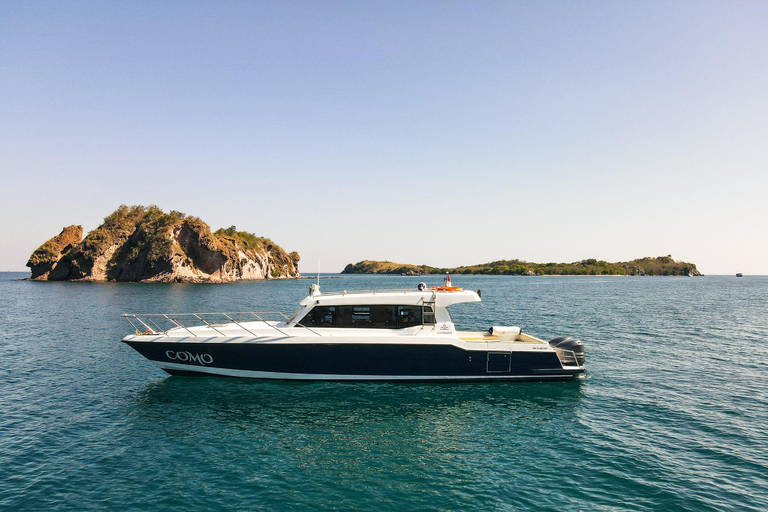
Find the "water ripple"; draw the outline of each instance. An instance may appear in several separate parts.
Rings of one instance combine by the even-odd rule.
[[[128,331],[118,314],[129,311],[290,310],[306,290],[306,281],[200,286],[14,282],[6,273],[0,283],[4,296],[15,298],[0,305],[0,352],[0,509],[5,510],[396,510],[768,510],[768,383],[765,378],[768,361],[768,278],[537,278],[460,276],[456,284],[483,291],[483,304],[456,306],[453,317],[465,329],[484,329],[493,324],[519,325],[542,338],[573,334],[587,343],[588,378],[580,382],[500,384],[277,383],[218,378],[169,378],[117,341]],[[426,278],[351,276],[327,282],[340,289],[411,286]]]

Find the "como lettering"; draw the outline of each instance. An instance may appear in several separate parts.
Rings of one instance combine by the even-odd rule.
[[[211,364],[213,361],[213,357],[209,354],[195,354],[185,351],[172,351],[168,350],[170,351],[166,351],[166,356],[171,360],[175,360],[183,362],[193,362],[197,363],[201,365]]]

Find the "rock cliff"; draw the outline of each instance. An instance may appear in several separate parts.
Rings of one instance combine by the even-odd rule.
[[[25,266],[32,268],[32,274],[31,279],[36,280],[46,280],[56,264],[61,258],[63,254],[68,252],[74,246],[80,243],[82,239],[83,231],[83,227],[74,225],[63,228],[60,234],[50,239],[33,252]]]
[[[32,271],[31,279],[42,280],[123,281],[150,282],[196,282],[217,283],[241,280],[287,278],[301,277],[298,268],[299,255],[295,252],[289,254],[270,240],[237,230],[234,226],[214,232],[201,219],[173,211],[166,213],[154,206],[123,206],[104,219],[103,223],[82,239],[82,227],[70,226],[35,250],[27,263]]]

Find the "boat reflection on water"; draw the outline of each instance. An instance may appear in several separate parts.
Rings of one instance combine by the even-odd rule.
[[[183,457],[184,465],[172,468],[195,482],[216,483],[217,493],[242,495],[255,502],[270,500],[292,503],[296,510],[318,510],[318,496],[335,508],[350,510],[494,510],[520,502],[519,488],[562,481],[563,462],[582,453],[575,429],[579,429],[580,407],[589,381],[477,384],[307,383],[260,381],[214,377],[169,378],[148,385],[133,395],[125,406],[133,420],[130,437],[141,440],[144,452],[161,453],[168,451]],[[531,460],[555,461],[544,468]],[[146,426],[152,424],[154,429],[147,435]]]
[[[494,383],[469,385],[457,383],[436,384],[432,383],[310,383],[255,381],[224,378],[205,378],[181,379],[169,377],[148,385],[132,397],[136,414],[149,417],[156,425],[170,420],[175,423],[190,421],[198,429],[209,421],[211,429],[227,426],[245,429],[271,429],[305,432],[314,428],[344,429],[354,424],[383,425],[390,422],[431,422],[471,427],[475,418],[482,416],[484,425],[499,422],[510,428],[523,424],[528,425],[546,422],[556,415],[560,417],[576,414],[588,384],[585,379],[564,383],[531,382],[510,384]],[[168,411],[174,411],[174,417],[168,418]]]

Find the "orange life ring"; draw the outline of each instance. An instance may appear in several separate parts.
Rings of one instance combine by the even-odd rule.
[[[437,291],[452,291],[450,292],[457,291],[463,291],[463,288],[459,287],[447,286],[433,286],[430,290]]]

